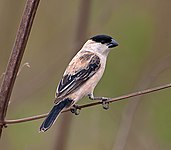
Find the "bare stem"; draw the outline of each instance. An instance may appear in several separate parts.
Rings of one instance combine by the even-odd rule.
[[[8,106],[9,101],[10,99],[14,84],[17,74],[21,61],[23,56],[28,39],[31,29],[35,14],[40,0],[27,0],[25,7],[24,12],[22,16],[21,22],[18,30],[12,51],[5,73],[2,83],[0,91],[0,118],[1,122],[3,122],[5,118]],[[3,125],[1,123],[0,128],[0,137],[1,137]]]
[[[169,88],[171,88],[171,83],[167,84],[160,86],[144,90],[128,94],[118,97],[114,98],[110,98],[109,100],[105,101],[110,103],[119,101],[133,97],[139,96],[154,92],[162,90]],[[47,116],[49,114],[41,114],[43,115],[39,115],[25,118],[13,120],[9,120],[1,121],[0,123],[3,124],[11,124],[20,123],[24,122],[31,121],[43,118]],[[82,105],[78,106],[79,109],[81,109],[97,105],[102,104],[102,101],[97,101],[99,102],[95,102]],[[62,113],[67,112],[71,110],[69,107],[68,109],[67,109],[63,111],[62,112]]]
[[[73,42],[74,44],[74,49],[78,51],[81,46],[85,40],[85,37],[87,37],[89,23],[90,13],[91,4],[92,0],[82,0],[78,1],[80,2],[79,8],[78,17],[76,25],[75,37]],[[59,126],[59,131],[56,133],[57,135],[56,141],[54,143],[54,148],[52,149],[56,150],[58,149],[60,150],[64,150],[68,149],[66,147],[69,139],[70,129],[72,121],[72,114],[67,113],[69,114],[64,115]],[[74,54],[76,52],[75,50]]]

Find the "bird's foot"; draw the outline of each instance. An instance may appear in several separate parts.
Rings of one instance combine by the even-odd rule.
[[[109,102],[107,100],[109,100],[109,98],[106,100],[102,99],[104,100],[102,100],[102,105],[103,109],[108,110],[109,108]]]
[[[94,95],[93,94],[88,94],[89,98],[89,99],[94,100],[98,100],[102,101],[102,105],[105,110],[109,109],[109,104],[108,100],[110,100],[110,98],[104,97],[94,97]]]
[[[7,128],[8,127],[7,124],[3,123],[0,123],[0,126],[4,127],[2,128]]]
[[[100,100],[105,101],[110,99],[111,98],[103,97],[94,97],[94,95],[92,94],[88,94],[89,99],[94,100]]]
[[[76,115],[79,115],[80,113],[81,108],[77,105],[73,105],[70,110],[72,110],[70,111]]]

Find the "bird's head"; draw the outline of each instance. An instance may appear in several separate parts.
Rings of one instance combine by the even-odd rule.
[[[111,37],[107,35],[97,35],[92,37],[85,43],[84,47],[85,45],[86,49],[90,49],[95,52],[102,54],[106,54],[107,55],[109,53],[110,49],[115,47],[118,46],[118,43]]]

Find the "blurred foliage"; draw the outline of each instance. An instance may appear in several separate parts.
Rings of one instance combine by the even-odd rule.
[[[119,46],[110,52],[105,74],[95,90],[95,95],[113,97],[139,90],[138,85],[145,73],[148,79],[148,73],[156,66],[162,65],[162,60],[167,56],[171,55],[171,36],[170,1],[147,0],[141,1],[129,0],[131,1],[95,0],[91,2],[91,15],[89,23],[88,35],[87,40],[91,35],[102,34],[108,34],[112,36],[119,42]],[[75,42],[74,38],[76,30],[76,25],[78,21],[79,7],[80,1],[61,1],[57,0],[47,1],[42,0],[34,22],[32,30],[22,63],[28,62],[32,68],[24,68],[17,78],[8,111],[7,118],[10,119],[20,118],[48,112],[53,104],[52,102],[57,85],[65,68],[73,56],[78,50],[74,49]],[[171,132],[170,128],[171,124],[171,119],[169,115],[171,111],[170,107],[171,103],[170,99],[171,95],[170,89],[143,96],[135,112],[125,149],[126,150],[138,149],[155,150],[167,150],[171,149]],[[69,139],[67,146],[68,150],[87,149],[110,150],[114,146],[121,120],[122,115],[130,100],[131,99],[118,102],[110,105],[110,110],[104,111],[101,106],[83,109],[79,116],[73,116]],[[47,149],[54,149],[56,134],[59,130],[57,125],[61,122],[62,115],[56,123],[48,132],[39,134],[38,130],[42,120],[35,121],[19,124],[10,125],[4,130],[2,138],[0,142],[1,149],[8,150]],[[4,73],[12,47],[17,29],[24,6],[24,1],[19,0],[15,1],[4,0],[0,0],[0,74]],[[171,68],[168,68],[157,74],[155,80],[149,85],[151,87],[171,82]],[[85,98],[78,103],[80,104],[90,102],[89,98]]]

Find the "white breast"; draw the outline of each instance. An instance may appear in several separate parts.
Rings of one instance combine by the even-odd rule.
[[[93,93],[93,91],[95,87],[101,78],[104,72],[106,63],[106,57],[105,57],[102,55],[97,55],[99,56],[101,61],[100,60],[101,65],[98,71],[88,80],[76,91],[68,96],[73,99],[74,99],[75,103],[80,99],[85,96],[86,96],[91,93]]]

